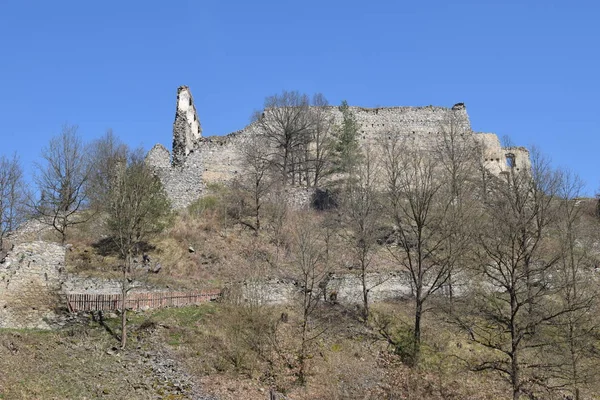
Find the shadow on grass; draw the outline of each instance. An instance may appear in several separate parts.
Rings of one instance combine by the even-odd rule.
[[[99,255],[104,256],[120,256],[120,251],[116,243],[116,240],[112,237],[106,237],[92,244],[92,247],[96,250]],[[136,250],[138,254],[142,253],[146,253],[150,251],[155,250],[156,247],[147,242],[141,242]]]
[[[92,319],[105,329],[105,331],[109,333],[112,337],[119,341],[121,339],[119,335],[107,324],[102,311],[98,311],[96,314],[96,312],[92,312]]]

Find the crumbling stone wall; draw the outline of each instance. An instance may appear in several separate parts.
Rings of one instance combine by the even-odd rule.
[[[66,248],[55,243],[40,241],[17,243],[0,263],[0,328],[12,328],[49,329],[64,324],[68,318],[64,313],[66,306],[65,298],[67,294],[121,294],[121,282],[117,279],[105,279],[81,276],[65,273],[65,258]],[[160,288],[135,281],[131,284],[133,292],[145,292],[164,291],[164,288]]]
[[[201,196],[206,184],[229,182],[242,172],[242,150],[252,135],[260,134],[257,124],[251,123],[243,129],[225,136],[215,136],[202,138],[200,125],[189,87],[183,86],[178,89],[177,109],[173,132],[173,155],[163,145],[157,145],[148,153],[147,161],[160,177],[175,208],[183,208]],[[383,136],[396,135],[415,149],[431,150],[440,134],[443,125],[447,125],[450,120],[459,121],[461,129],[474,140],[478,140],[484,147],[484,164],[493,174],[498,175],[509,168],[512,162],[517,169],[529,168],[529,155],[526,149],[521,147],[502,148],[496,135],[488,133],[473,133],[465,105],[459,102],[450,108],[430,106],[420,107],[384,107],[372,108],[350,107],[360,125],[359,139],[362,145],[380,143]],[[327,110],[335,125],[341,124],[343,116],[338,107],[330,106]]]
[[[193,151],[202,134],[201,126],[199,121],[191,92],[187,86],[181,86],[178,88],[176,114],[173,127],[173,165],[178,166],[182,165],[189,153]]]
[[[0,328],[26,328],[49,329],[56,323],[57,317],[55,310],[60,304],[60,298],[59,293],[64,273],[65,249],[58,244],[40,241],[18,244],[8,254],[0,264]]]
[[[151,149],[146,158],[146,162],[155,172],[159,177],[170,200],[173,208],[178,209],[186,207],[201,196],[204,190],[203,171],[203,156],[201,152],[197,150],[190,153],[187,156],[179,165],[172,165],[170,152],[162,144],[157,144]]]
[[[146,158],[146,162],[160,178],[174,208],[177,209],[185,207],[202,195],[204,184],[202,176],[203,168],[202,154],[197,149],[202,136],[202,131],[190,89],[186,85],[178,88],[176,111],[173,129],[172,155],[162,144],[157,144],[151,149]]]
[[[492,133],[476,133],[475,137],[480,140],[483,146],[483,164],[489,172],[497,176],[504,172],[509,171],[513,166],[517,171],[531,169],[529,151],[524,147],[502,147],[498,136]],[[513,161],[514,165],[510,166]]]
[[[242,282],[232,290],[238,302],[247,302],[259,304],[285,304],[297,301],[303,289],[292,279],[263,279]],[[366,274],[367,287],[369,291],[369,301],[378,302],[410,298],[414,295],[408,274],[401,272],[380,273],[374,272]],[[347,305],[362,304],[363,299],[361,278],[358,274],[333,274],[327,282],[323,294],[328,301],[334,301]]]

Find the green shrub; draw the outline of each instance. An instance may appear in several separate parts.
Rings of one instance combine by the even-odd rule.
[[[219,205],[219,202],[217,197],[210,195],[200,198],[191,204],[188,208],[189,213],[193,216],[201,216],[207,211],[213,211],[217,209]]]

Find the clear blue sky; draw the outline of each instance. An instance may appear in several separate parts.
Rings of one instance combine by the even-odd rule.
[[[185,84],[191,87],[205,135],[224,134],[243,128],[265,97],[285,89],[323,93],[333,105],[346,98],[352,106],[430,105],[450,106],[458,102],[466,103],[474,130],[509,135],[517,145],[538,145],[559,166],[568,167],[582,176],[591,195],[600,187],[599,161],[600,139],[600,5],[597,1],[513,0],[354,1],[350,0],[158,1],[4,0],[0,1],[0,154],[19,153],[28,173],[42,148],[64,123],[78,124],[84,138],[97,138],[109,127],[131,146],[143,145],[147,150],[158,141],[170,147],[177,86]]]

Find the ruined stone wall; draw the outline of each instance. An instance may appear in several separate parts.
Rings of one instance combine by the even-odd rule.
[[[16,245],[0,264],[0,328],[26,328],[49,329],[55,324],[57,317],[55,310],[61,303],[59,293],[64,273],[65,250],[63,246],[47,242],[38,241]]]
[[[507,171],[511,168],[509,159],[512,154],[514,157],[514,166],[517,171],[530,169],[530,159],[528,150],[523,147],[510,147],[506,148],[502,147],[498,136],[492,133],[476,133],[475,137],[480,140],[483,145],[483,162],[485,167],[493,174],[498,176],[503,172]]]
[[[394,107],[372,108],[350,107],[360,125],[360,138],[363,143],[380,143],[382,135],[397,135],[411,143],[417,148],[428,149],[433,145],[440,131],[440,127],[447,124],[452,119],[462,121],[463,129],[468,132],[471,130],[469,118],[465,106],[460,104],[450,108],[429,106],[425,107]],[[342,113],[335,106],[331,111],[335,119],[335,124],[342,124]]]
[[[243,129],[225,136],[215,136],[202,138],[200,124],[189,88],[183,86],[178,89],[177,108],[173,132],[173,151],[171,155],[163,145],[156,145],[148,154],[147,161],[160,177],[175,209],[184,208],[201,196],[207,184],[229,182],[241,173],[243,149],[252,135],[261,134],[258,127],[254,122]],[[472,133],[467,109],[461,102],[451,108],[430,106],[420,107],[386,107],[372,108],[350,107],[360,125],[359,140],[362,145],[379,145],[384,137],[394,135],[413,148],[431,151],[442,132],[443,126],[447,126],[450,121],[459,121],[459,128],[474,140],[479,140],[484,146],[484,164],[493,174],[498,175],[507,170],[513,159],[516,169],[529,168],[529,155],[526,149],[521,147],[502,148],[496,135],[488,133]],[[337,107],[327,107],[327,112],[335,125],[342,124],[343,114]]]
[[[0,328],[39,329],[50,329],[62,325],[69,317],[64,313],[66,306],[65,298],[67,294],[121,294],[121,282],[116,279],[112,280],[74,275],[65,272],[65,247],[54,243],[42,241],[17,243],[0,263]],[[164,288],[155,287],[135,280],[131,285],[133,287],[132,292],[147,292],[164,291]]]
[[[258,130],[256,124],[251,124],[242,130],[225,136],[214,136],[203,138],[198,145],[198,150],[203,156],[203,178],[205,183],[221,183],[229,181],[239,175],[242,168],[242,156],[244,147],[252,135],[258,134]]]
[[[178,165],[172,165],[171,160],[171,155],[167,149],[161,144],[157,144],[151,149],[146,158],[146,162],[155,172],[159,177],[171,202],[173,208],[178,209],[186,207],[201,196],[204,190],[203,169],[203,153],[198,150],[189,153],[185,159]]]
[[[192,152],[201,136],[202,131],[191,92],[187,86],[180,86],[178,90],[176,112],[173,128],[173,165],[178,166],[182,164],[187,156]]]
[[[451,108],[429,106],[425,107],[392,107],[372,108],[350,107],[360,125],[359,138],[361,145],[378,146],[387,136],[394,135],[404,142],[410,144],[413,148],[427,151],[433,149],[442,132],[440,127],[447,126],[450,120],[459,121],[461,130],[483,145],[484,153],[484,166],[496,176],[510,168],[507,156],[514,155],[515,166],[518,170],[530,168],[529,152],[523,147],[503,148],[497,135],[490,133],[476,133],[472,132],[466,108],[463,104],[458,104]],[[250,135],[259,134],[256,125],[251,124],[242,130],[226,136],[205,138],[199,142],[198,149],[203,155],[203,179],[204,183],[217,182],[226,182],[236,176],[241,169],[241,150]],[[342,114],[337,107],[329,107],[328,112],[336,125],[342,124]]]
[[[294,280],[274,279],[266,279],[241,282],[234,290],[237,301],[261,304],[285,304],[297,301],[302,292],[301,287]],[[377,273],[366,274],[367,287],[369,291],[369,302],[380,302],[401,299],[407,299],[413,297],[413,292],[410,281],[410,277],[405,273],[401,272]],[[350,305],[363,303],[362,284],[360,278],[357,274],[335,274],[329,279],[325,288],[325,296],[342,304]]]
[[[465,122],[464,129],[470,132],[470,125],[466,109],[461,105],[454,109],[430,106],[424,107],[395,107],[373,108],[350,107],[360,125],[359,138],[362,145],[374,145],[381,143],[381,139],[384,135],[393,134],[399,136],[416,147],[426,149],[431,147],[439,134],[440,126],[454,116]],[[227,182],[236,176],[242,168],[241,160],[243,147],[250,136],[259,134],[259,130],[256,124],[250,124],[242,130],[225,136],[216,136],[204,138],[199,141],[197,148],[203,156],[203,179],[204,183],[220,182]],[[327,111],[335,125],[341,125],[343,116],[337,107],[327,107]]]

